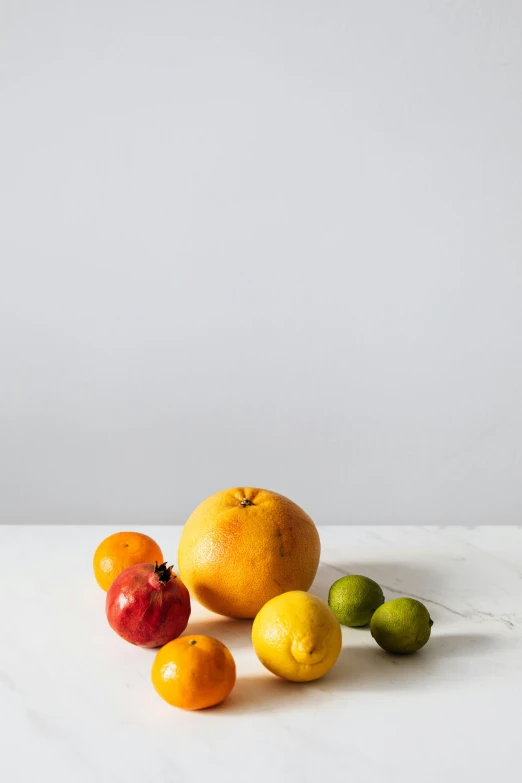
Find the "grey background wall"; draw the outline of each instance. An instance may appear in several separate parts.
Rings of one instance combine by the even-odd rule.
[[[295,499],[320,523],[521,523],[522,515],[522,3],[505,0],[436,2],[323,0],[82,2],[0,0],[0,166],[1,252],[0,515],[1,522],[138,524],[182,521],[201,499],[220,488],[243,483],[273,488]]]

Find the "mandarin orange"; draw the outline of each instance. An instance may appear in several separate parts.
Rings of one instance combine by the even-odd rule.
[[[153,684],[159,695],[171,705],[188,710],[197,710],[213,706],[223,701],[229,694],[234,686],[236,678],[236,666],[230,651],[219,641],[211,637],[200,635],[186,635],[168,643],[159,650],[153,663],[151,675]]]
[[[162,551],[156,542],[146,534],[131,532],[118,532],[104,539],[96,549],[93,560],[93,567],[96,580],[103,590],[108,591],[116,577],[124,570],[130,566],[145,563],[163,563]]]

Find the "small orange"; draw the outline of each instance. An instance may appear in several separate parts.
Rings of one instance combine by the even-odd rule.
[[[123,570],[130,566],[145,563],[163,563],[163,557],[161,549],[153,539],[144,534],[132,532],[120,532],[112,535],[103,540],[96,550],[93,560],[93,567],[96,580],[103,590],[108,591],[114,580]]]
[[[188,710],[197,710],[213,706],[221,702],[230,694],[236,679],[236,666],[230,651],[219,641],[213,638],[201,635],[186,635],[169,642],[158,651],[152,667],[152,682],[159,695],[171,705]]]

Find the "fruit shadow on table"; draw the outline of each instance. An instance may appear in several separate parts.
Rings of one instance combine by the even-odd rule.
[[[235,688],[227,701],[211,709],[233,714],[249,714],[274,710],[283,711],[307,708],[317,710],[317,696],[346,692],[347,698],[350,692],[361,691],[375,693],[393,690],[401,691],[411,687],[431,689],[440,687],[440,675],[459,683],[465,679],[470,648],[477,655],[489,655],[492,648],[498,646],[499,640],[490,636],[467,634],[448,634],[432,638],[425,648],[411,655],[392,655],[383,651],[370,639],[368,645],[360,646],[351,643],[350,636],[365,632],[369,635],[369,627],[358,629],[347,628],[343,633],[343,647],[336,665],[323,678],[307,683],[296,683],[286,681],[269,674],[238,676]]]
[[[423,595],[425,589],[432,591],[439,582],[437,573],[423,566],[415,567],[408,563],[398,562],[383,562],[375,563],[355,561],[351,562],[344,562],[320,563],[316,577],[310,591],[327,602],[329,590],[333,583],[344,575],[355,574],[368,577],[380,585],[387,600],[400,596],[408,596]]]
[[[247,619],[233,619],[217,615],[213,615],[206,617],[197,617],[190,619],[186,629],[183,635],[187,636],[191,634],[208,636],[219,639],[224,644],[235,650],[252,647],[252,626],[253,620]]]

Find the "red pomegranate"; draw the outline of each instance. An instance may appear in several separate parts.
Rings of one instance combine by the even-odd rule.
[[[108,622],[115,632],[128,642],[143,647],[157,647],[177,638],[186,628],[191,610],[189,593],[186,587],[166,563],[160,564],[135,564],[121,572],[108,590],[106,600],[106,611]]]

